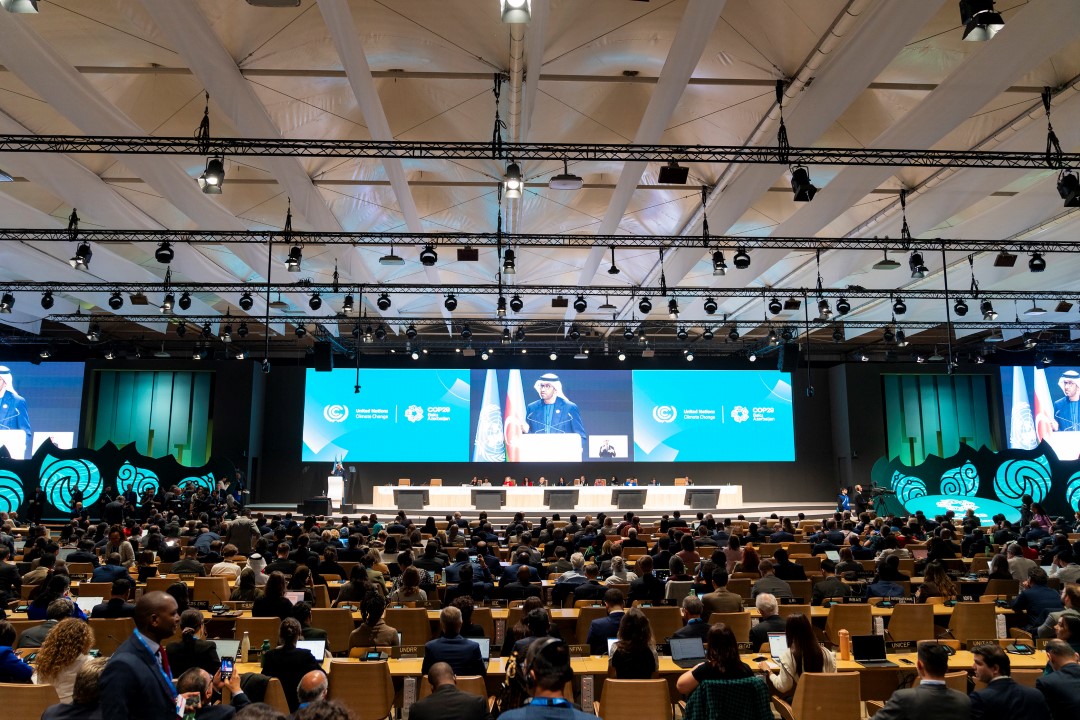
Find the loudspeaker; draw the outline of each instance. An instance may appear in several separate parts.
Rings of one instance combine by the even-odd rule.
[[[798,368],[800,353],[800,349],[798,343],[785,343],[780,346],[778,357],[778,370],[782,372],[795,372]]]
[[[318,343],[313,346],[314,354],[314,369],[318,372],[329,372],[333,370],[333,347],[328,343]]]

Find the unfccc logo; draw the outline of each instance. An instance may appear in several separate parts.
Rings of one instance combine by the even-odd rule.
[[[675,406],[667,405],[661,405],[653,407],[652,416],[655,421],[659,423],[672,423],[677,417],[677,410]]]
[[[749,418],[749,410],[744,406],[735,406],[730,413],[732,418],[735,422],[740,423],[747,421]]]
[[[348,416],[348,410],[347,406],[340,404],[331,404],[325,406],[323,412],[324,417],[328,422],[337,423],[344,422]]]
[[[405,414],[406,419],[413,423],[420,421],[424,418],[424,411],[420,406],[412,405],[406,409]]]

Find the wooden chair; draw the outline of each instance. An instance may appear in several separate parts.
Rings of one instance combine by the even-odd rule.
[[[198,577],[193,580],[193,594],[192,599],[196,601],[206,601],[212,604],[221,604],[230,599],[231,592],[228,577]]]
[[[652,628],[653,636],[658,643],[664,641],[684,626],[680,608],[667,606],[642,607],[641,609],[648,619]]]
[[[128,618],[107,619],[103,618],[94,618],[89,620],[89,624],[95,635],[95,644],[102,656],[111,656],[120,645],[128,639],[135,629],[134,619]]]
[[[349,610],[341,609],[314,608],[311,612],[311,626],[325,630],[328,635],[328,648],[332,654],[343,654],[349,650],[349,639],[354,627],[354,622],[352,614]]]
[[[989,567],[989,563],[991,558],[985,555],[977,555],[972,557],[969,569],[970,573],[977,573],[981,571],[988,571]]]
[[[790,557],[791,560],[803,567],[808,576],[820,572],[820,567],[823,556],[815,556],[808,554],[802,554],[796,555],[792,554]]]
[[[886,633],[892,641],[914,641],[931,639],[935,638],[933,606],[924,604],[900,604],[893,607]]]
[[[798,613],[810,618],[811,616],[811,605],[807,604],[785,604],[783,605],[779,605],[777,609],[779,615],[785,619],[791,615]]]
[[[740,596],[745,599],[751,598],[751,593],[754,580],[749,578],[737,578],[733,577],[729,579],[726,587],[731,592]]]
[[[277,711],[287,717],[291,716],[290,715],[288,704],[286,700],[281,682],[278,678],[269,678],[264,697],[263,702],[269,705]],[[226,685],[221,691],[222,695],[221,706],[228,706],[231,702],[232,698],[231,693]]]
[[[582,607],[579,611],[576,627],[576,644],[583,644],[586,642],[590,626],[593,620],[607,616],[607,611],[606,607]]]
[[[968,694],[968,672],[965,670],[960,670],[945,673],[945,683],[948,688],[967,694]],[[920,684],[922,678],[915,676],[914,686]],[[1037,672],[1041,673],[1041,670]]]
[[[790,705],[777,697],[772,698],[774,705],[784,720],[861,720],[860,697],[860,678],[858,672],[845,672],[843,673],[803,673],[800,678]]]
[[[643,717],[652,720],[669,720],[673,717],[671,698],[667,679],[635,680],[617,680],[609,677],[605,679],[600,701],[594,702],[595,715],[602,718],[614,718]],[[858,696],[858,685],[856,684],[856,699]]]
[[[278,643],[280,626],[281,621],[278,617],[264,618],[240,617],[235,620],[234,639],[242,640],[245,632],[248,633],[252,649],[260,648],[264,640],[269,640],[271,647],[276,647]]]
[[[20,599],[24,600],[28,600],[30,596],[39,586],[38,584],[23,584],[21,588]]]
[[[327,573],[321,576],[326,582],[327,585],[340,582],[342,579],[341,575]]]
[[[313,586],[313,608],[320,608],[325,609],[330,608],[331,604],[330,603],[328,587],[324,584],[317,584]]]
[[[749,642],[749,633],[752,626],[752,621],[750,611],[735,613],[723,613],[715,612],[710,614],[708,621],[710,626],[719,622],[731,629],[735,636],[737,642]]]
[[[173,584],[179,581],[177,577],[156,577],[152,578],[148,578],[145,584],[144,592],[165,591]]]
[[[101,597],[106,600],[111,597],[112,582],[83,582],[79,584],[77,595],[80,597]]]
[[[827,639],[834,646],[839,646],[839,631],[846,628],[851,635],[869,635],[873,633],[872,611],[870,605],[858,604],[846,605],[842,604],[830,606],[824,632]],[[858,690],[856,686],[856,698],[858,698]]]
[[[368,652],[375,651],[385,653],[388,657],[392,651],[392,646],[358,646],[349,648],[348,657],[350,659],[357,659],[365,656]]]
[[[665,585],[665,600],[673,601],[678,604],[689,594],[694,584],[693,580],[685,581],[675,581],[669,580]]]
[[[473,676],[458,676],[456,682],[458,689],[464,692],[486,698],[488,698],[485,677],[474,674]],[[417,679],[420,686],[418,695],[418,699],[422,699],[431,695],[432,689],[430,684],[424,676]]]
[[[949,622],[948,632],[950,636],[959,641],[966,646],[968,639],[997,638],[995,605],[988,603],[976,603],[962,602],[954,606]]]
[[[983,593],[985,595],[1005,595],[1011,597],[1017,595],[1020,591],[1020,582],[1010,579],[993,579],[988,581],[987,585]]]
[[[478,607],[473,610],[472,622],[483,629],[485,637],[494,640],[495,636],[494,622],[491,608],[487,607]],[[509,628],[514,626],[508,625]]]
[[[94,564],[87,562],[76,562],[72,563],[68,563],[67,567],[69,575],[91,575],[94,569]]]
[[[789,557],[796,555],[808,555],[811,553],[812,547],[810,543],[799,543],[788,543],[786,547]]]
[[[800,599],[804,603],[809,603],[812,598],[812,582],[809,580],[794,580],[787,582],[791,588],[793,597]]]
[[[48,707],[58,703],[59,699],[55,688],[49,684],[40,685],[16,683],[0,683],[0,698],[3,698],[5,715],[14,718],[39,718]]]
[[[401,634],[401,645],[423,645],[432,639],[431,623],[428,619],[426,608],[388,608],[384,614],[384,619],[387,625],[397,629]]]
[[[1015,668],[1011,670],[1011,676],[1015,682],[1021,685],[1034,688],[1038,679],[1043,676],[1043,669],[1019,669]]]
[[[329,667],[327,700],[336,700],[350,709],[357,720],[379,720],[390,717],[393,713],[395,696],[393,681],[390,674],[388,661],[366,662],[352,662],[344,660],[332,660]]]

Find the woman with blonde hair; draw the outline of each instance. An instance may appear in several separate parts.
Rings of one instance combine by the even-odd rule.
[[[87,622],[73,618],[66,618],[59,623],[49,632],[38,651],[34,674],[31,680],[36,684],[51,684],[55,689],[61,704],[71,703],[75,679],[79,670],[89,658],[88,653],[95,640],[93,631]]]

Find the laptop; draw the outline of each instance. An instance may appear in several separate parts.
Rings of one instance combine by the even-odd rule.
[[[670,569],[658,569],[653,572],[654,576],[658,579],[665,582],[669,579],[670,575]]]
[[[299,640],[297,643],[297,649],[305,649],[309,651],[320,664],[324,660],[326,641],[322,640]]]
[[[779,659],[780,657],[787,649],[786,633],[768,633],[769,651],[770,657],[775,660]]]
[[[928,547],[915,547],[909,549],[912,555],[913,559],[926,559],[928,555]]]
[[[284,594],[287,599],[294,605],[305,600],[305,593],[301,591],[294,592],[285,592]]]
[[[607,638],[607,653],[609,657],[612,653],[616,643],[618,642],[618,637],[612,638]]]
[[[865,667],[897,667],[896,663],[886,660],[886,648],[884,636],[880,635],[861,635],[851,637],[852,649],[852,656],[855,661]]]
[[[78,548],[60,548],[57,553],[56,557],[58,559],[66,561],[69,556],[78,550]]]
[[[219,658],[234,658],[238,655],[241,641],[226,639],[215,639],[213,641],[217,649]]]
[[[74,599],[79,608],[88,616],[92,613],[94,607],[104,601],[104,597],[80,596]]]
[[[841,560],[839,552],[835,550],[824,550],[825,554],[828,559],[834,562],[840,562]]]
[[[486,638],[473,638],[471,637],[466,639],[479,645],[482,658],[485,664],[490,660],[490,639]]]
[[[680,668],[691,668],[705,661],[705,652],[703,643],[701,638],[695,637],[682,638],[672,637],[668,639],[671,654],[672,662]]]

